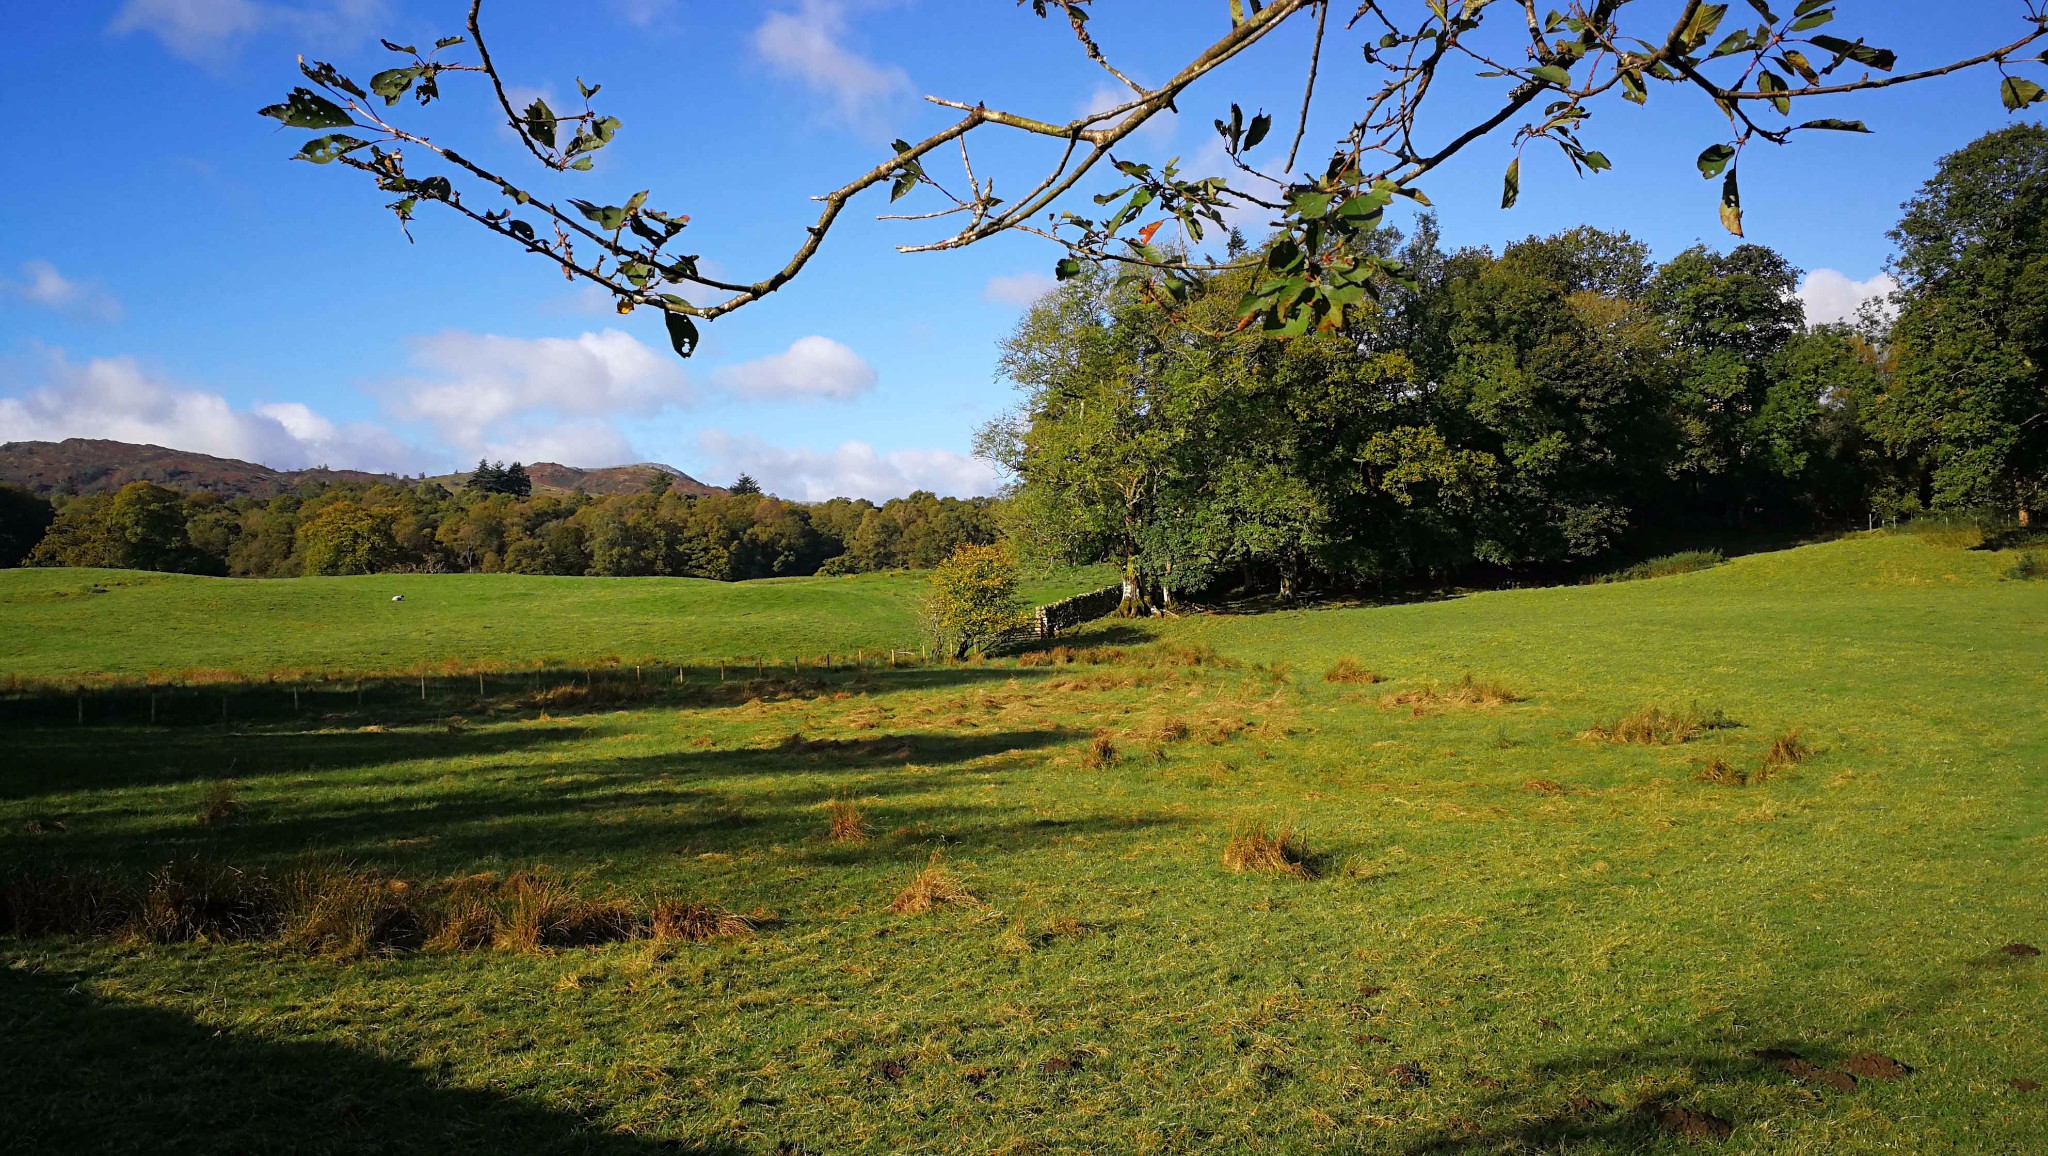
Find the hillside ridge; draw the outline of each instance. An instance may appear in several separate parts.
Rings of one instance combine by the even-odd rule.
[[[136,481],[148,481],[174,489],[208,491],[227,497],[271,498],[311,481],[334,484],[413,485],[413,480],[386,473],[321,468],[282,470],[252,462],[159,446],[102,439],[73,438],[60,441],[14,441],[0,444],[0,482],[12,483],[42,495],[104,493]],[[666,464],[649,462],[585,469],[545,461],[526,466],[537,492],[568,492],[580,489],[593,495],[643,493],[650,472],[669,474],[675,491],[691,496],[724,492]],[[469,476],[465,471],[432,478],[451,488],[459,487]]]

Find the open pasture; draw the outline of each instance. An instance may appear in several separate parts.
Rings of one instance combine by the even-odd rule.
[[[16,937],[0,941],[0,1078],[15,1140],[34,1150],[742,1152],[2036,1152],[2048,1146],[2048,991],[2034,946],[2048,944],[2048,584],[2006,579],[2012,554],[1881,533],[1747,558],[1679,577],[1384,606],[1095,625],[1056,650],[978,664],[821,671],[613,692],[495,688],[465,702],[338,704],[217,724],[15,725],[0,770],[0,836]],[[659,584],[602,605],[577,593],[605,583],[460,577],[262,583],[225,614],[205,580],[0,573],[0,674],[54,680],[86,670],[357,665],[374,671],[448,658],[745,652],[755,637],[818,651],[901,644],[914,634],[914,577],[745,585],[680,615]],[[431,633],[303,609],[351,583],[403,591]],[[71,600],[135,601],[104,631],[66,617]]]

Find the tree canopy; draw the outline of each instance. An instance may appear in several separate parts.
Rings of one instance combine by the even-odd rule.
[[[300,58],[306,82],[261,114],[311,133],[297,159],[358,171],[385,194],[402,227],[425,205],[442,208],[614,297],[622,313],[645,307],[663,314],[676,352],[687,358],[700,342],[699,324],[762,300],[802,273],[855,196],[886,185],[891,201],[917,196],[904,221],[945,221],[953,233],[898,248],[907,253],[957,249],[1012,230],[1036,234],[1058,245],[1057,275],[1069,279],[1090,265],[1119,267],[1145,290],[1182,305],[1223,270],[1241,273],[1230,319],[1282,338],[1344,326],[1355,309],[1411,282],[1415,271],[1375,245],[1386,210],[1396,197],[1427,206],[1426,186],[1437,169],[1480,142],[1506,138],[1502,207],[1520,198],[1523,154],[1532,145],[1557,148],[1583,174],[1613,167],[1592,139],[1596,113],[1624,100],[1685,122],[1677,96],[1702,100],[1726,123],[1697,156],[1699,174],[1720,183],[1720,221],[1742,235],[1741,159],[1756,144],[1784,145],[1804,132],[1869,132],[1861,122],[1796,112],[1814,98],[1839,97],[1984,68],[1996,73],[2000,100],[2011,111],[2048,99],[2027,72],[2041,65],[2039,45],[2048,35],[2048,0],[2012,0],[2015,39],[1905,72],[1896,54],[1838,26],[1832,0],[1648,3],[1637,0],[1457,0],[1226,0],[1185,3],[1173,19],[1227,28],[1157,87],[1135,82],[1090,31],[1090,17],[1106,0],[1018,0],[1020,12],[1070,31],[1077,49],[1112,78],[1124,100],[1064,121],[992,107],[976,98],[927,97],[959,118],[919,140],[899,139],[869,168],[818,199],[824,206],[784,263],[755,282],[716,277],[699,254],[680,251],[690,222],[688,190],[638,191],[615,202],[538,196],[526,181],[428,135],[394,111],[408,94],[422,107],[443,98],[442,85],[492,103],[529,158],[548,172],[588,172],[625,126],[596,102],[603,85],[577,82],[580,103],[558,111],[542,96],[526,100],[487,50],[481,0],[472,0],[465,29],[424,48],[383,41],[398,60],[361,83],[330,62]],[[1141,158],[1134,134],[1153,118],[1177,109],[1219,69],[1290,25],[1313,28],[1300,111],[1293,124],[1208,92],[1225,163],[1206,173]],[[1362,59],[1370,77],[1336,138],[1303,153],[1326,51]],[[1043,140],[1054,158],[1041,178],[1004,179],[1005,197],[973,165],[971,141],[995,130]],[[1282,238],[1258,251],[1210,252],[1231,211],[1261,213]],[[1095,175],[1114,185],[1080,213],[1069,205]],[[963,173],[940,180],[933,166],[957,148]],[[1589,281],[1585,287],[1610,293],[1630,287]]]

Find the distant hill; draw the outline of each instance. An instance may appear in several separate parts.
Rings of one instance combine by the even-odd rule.
[[[92,439],[70,439],[60,442],[23,441],[0,444],[0,482],[10,482],[41,494],[109,492],[134,481],[148,481],[179,490],[214,492],[229,497],[271,498],[307,482],[410,485],[415,482],[393,475],[347,470],[278,470],[260,464],[156,446]],[[536,463],[526,466],[537,492],[567,492],[580,488],[593,495],[632,493],[644,491],[651,471],[671,475],[676,492],[693,495],[723,492],[666,465],[651,463],[584,469],[552,463]],[[469,475],[465,472],[434,479],[452,489],[460,487]]]

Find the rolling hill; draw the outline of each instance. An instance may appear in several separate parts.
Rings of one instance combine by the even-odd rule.
[[[0,443],[0,481],[19,485],[40,494],[106,492],[136,481],[149,481],[175,489],[211,491],[229,497],[270,498],[308,482],[410,485],[409,480],[390,474],[328,469],[281,470],[255,463],[157,446],[96,439],[67,439],[61,442],[27,441]],[[665,464],[647,463],[586,469],[544,462],[527,466],[537,492],[584,490],[592,494],[636,493],[644,490],[650,471],[671,474],[677,492],[693,495],[723,492]],[[459,487],[469,476],[465,471],[434,479],[451,488]]]

